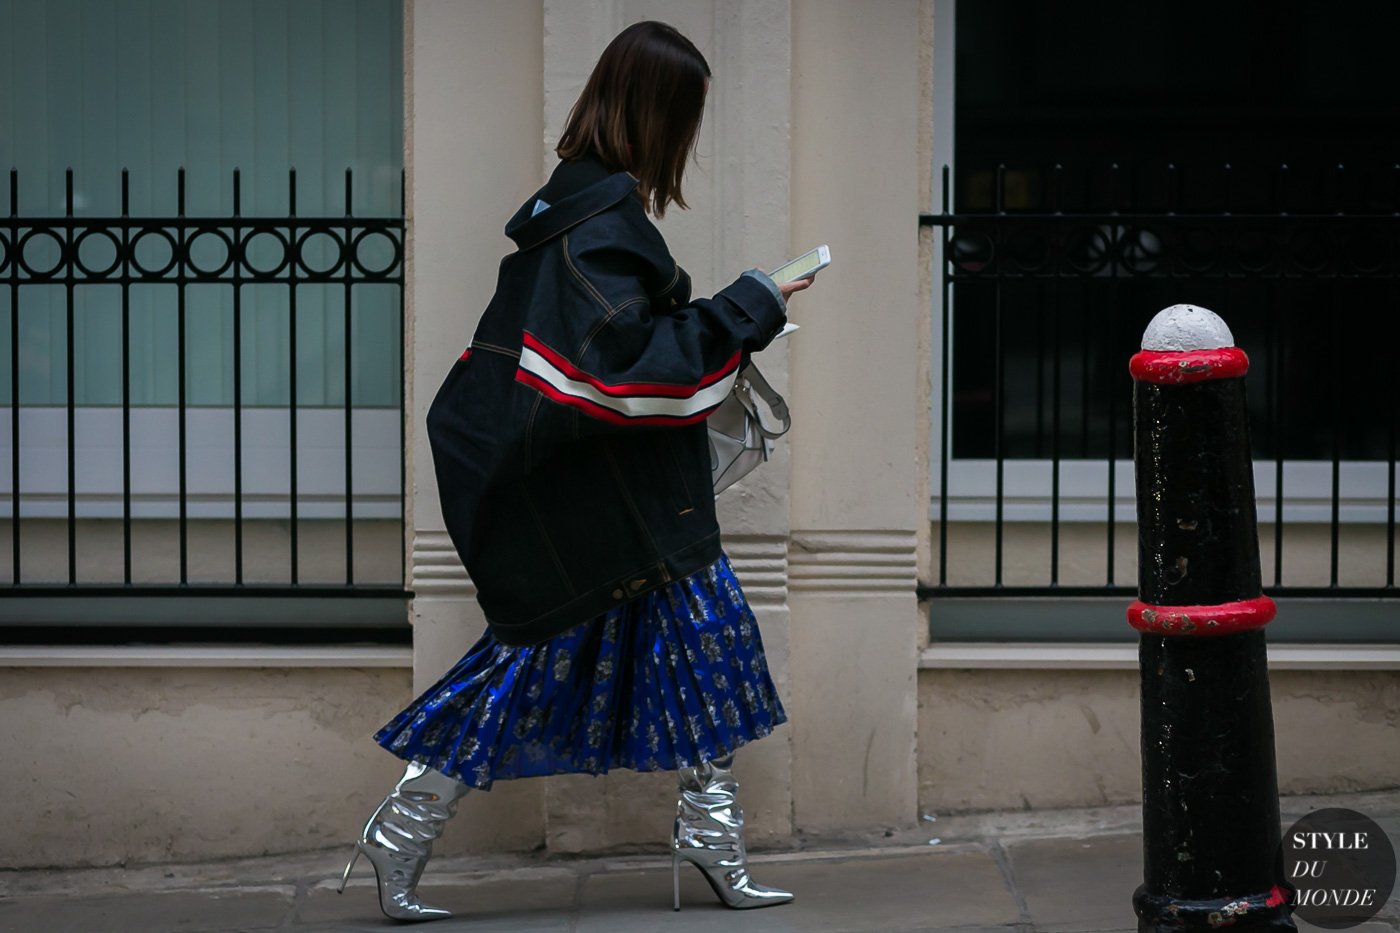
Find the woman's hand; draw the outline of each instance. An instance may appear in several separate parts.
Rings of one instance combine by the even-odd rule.
[[[796,279],[785,283],[778,284],[779,291],[782,295],[785,302],[789,300],[792,294],[807,288],[813,283],[814,277]]]

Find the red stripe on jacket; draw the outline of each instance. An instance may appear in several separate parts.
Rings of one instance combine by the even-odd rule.
[[[640,425],[685,426],[705,420],[719,405],[712,406],[696,414],[685,416],[663,416],[659,415],[629,416],[579,397],[561,392],[552,385],[524,369],[516,369],[515,380],[538,391],[555,402],[575,407],[594,418],[617,425]]]
[[[741,356],[741,351],[737,351],[718,369],[706,375],[695,385],[682,385],[647,383],[608,384],[594,376],[579,369],[526,330],[524,334],[524,345],[536,352],[571,379],[587,382],[603,394],[614,396],[643,396],[677,398],[690,398],[701,390],[727,377],[737,369]],[[636,423],[637,419],[629,418],[627,423]]]

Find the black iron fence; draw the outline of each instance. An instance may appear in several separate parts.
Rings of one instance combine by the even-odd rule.
[[[1189,174],[1169,165],[1131,173],[1116,166],[1069,176],[1062,167],[997,168],[962,187],[955,211],[949,169],[943,168],[941,210],[919,218],[935,231],[935,439],[931,517],[935,524],[936,578],[920,588],[920,598],[1133,596],[1137,571],[1131,564],[1133,510],[1131,384],[1126,365],[1152,315],[1173,303],[1197,304],[1220,313],[1252,360],[1249,382],[1253,448],[1267,591],[1277,597],[1388,599],[1396,598],[1396,467],[1400,396],[1388,357],[1400,340],[1400,166],[1360,180],[1338,166],[1299,195],[1286,165],[1243,173],[1227,165]],[[1183,177],[1209,181],[1210,198],[1183,186]]]
[[[63,216],[25,214],[16,172],[9,172],[9,215],[0,220],[0,293],[8,296],[8,471],[4,471],[10,573],[0,621],[8,627],[55,621],[91,626],[114,620],[126,625],[197,624],[206,618],[237,626],[279,625],[390,626],[402,624],[404,592],[403,357],[404,217],[355,215],[353,175],[346,169],[341,216],[299,216],[295,169],[288,174],[286,215],[244,217],[241,174],[232,172],[232,215],[194,218],[185,213],[185,172],[179,171],[175,216],[131,217],[127,173],[121,173],[121,215],[90,217],[76,213],[72,172],[67,172]],[[154,370],[174,389],[163,399],[132,389],[155,381]],[[214,389],[192,400],[189,386],[219,368]],[[210,610],[209,597],[244,597],[239,609]],[[176,598],[144,602],[141,614],[113,602],[136,596]],[[383,385],[368,393],[363,382],[370,362]],[[149,339],[134,356],[133,316]],[[375,555],[356,554],[367,533],[376,539]],[[307,304],[314,304],[319,328],[308,332]],[[157,299],[173,305],[168,315],[150,311]],[[319,614],[299,598],[304,595],[321,597]],[[315,573],[303,569],[307,554],[315,556]]]

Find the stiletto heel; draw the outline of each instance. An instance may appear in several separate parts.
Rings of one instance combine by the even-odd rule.
[[[353,848],[352,855],[347,865],[344,870],[337,892],[342,895],[345,888],[352,870],[361,854],[358,843]]]
[[[457,803],[468,789],[465,784],[415,761],[409,764],[401,780],[370,818],[355,845],[355,850],[342,877],[339,891],[343,892],[351,871],[360,856],[365,855],[375,872],[380,908],[388,918],[401,920],[431,920],[451,917],[450,911],[422,904],[415,894],[416,887],[431,854],[431,843],[442,834],[446,822],[455,812]]]
[[[750,878],[743,835],[743,813],[735,801],[737,786],[729,767],[733,759],[706,762],[698,768],[680,768],[680,797],[672,836],[674,909],[679,910],[679,866],[682,859],[696,866],[724,905],[736,910],[771,906],[791,902],[795,897],[789,892],[757,884]]]

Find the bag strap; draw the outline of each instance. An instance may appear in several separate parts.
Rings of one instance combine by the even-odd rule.
[[[773,413],[781,422],[781,430],[774,430],[765,424],[761,415],[756,417],[757,425],[763,435],[771,439],[781,437],[789,431],[791,426],[790,411],[783,397],[772,388],[755,364],[751,363],[740,374],[752,387],[755,392],[769,407]]]

